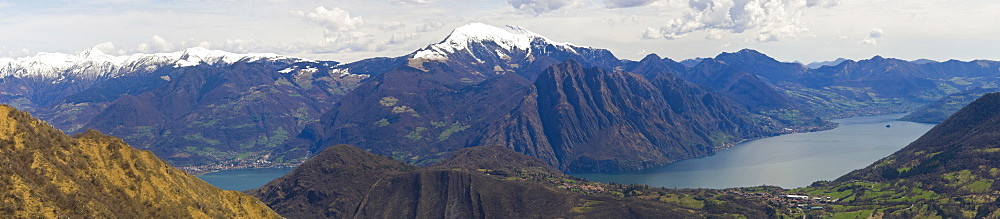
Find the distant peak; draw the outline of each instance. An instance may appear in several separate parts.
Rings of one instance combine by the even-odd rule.
[[[716,55],[716,59],[724,60],[728,57],[747,58],[764,58],[773,60],[774,59],[758,51],[752,49],[746,48],[745,48],[736,52],[730,53],[722,53],[717,56]]]
[[[95,47],[93,47],[89,49],[84,51],[79,54],[80,57],[89,57],[104,56],[108,55],[99,49]]]
[[[656,54],[654,53],[650,53],[641,60],[648,60],[646,59],[655,60],[661,60],[662,58]]]
[[[482,23],[471,23],[459,27],[453,30],[451,34],[453,36],[474,36],[497,35],[507,35],[511,33],[501,28],[486,24]]]
[[[763,55],[760,52],[752,49],[746,48],[744,48],[737,52],[737,53],[750,54],[759,54]]]
[[[530,31],[523,27],[510,25],[506,26],[507,29],[481,23],[471,23],[454,29],[442,42],[428,46],[427,48],[417,51],[413,58],[436,59],[445,59],[450,54],[460,51],[468,50],[470,46],[485,42],[492,42],[503,49],[508,51],[521,50],[530,50],[533,43],[541,43],[555,45],[563,48],[572,51],[571,44],[554,42],[545,37]]]

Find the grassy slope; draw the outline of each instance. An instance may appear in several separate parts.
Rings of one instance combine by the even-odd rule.
[[[253,197],[237,192],[221,190],[183,171],[173,168],[151,153],[134,149],[119,139],[91,131],[72,137],[67,136],[47,124],[9,106],[0,106],[0,163],[4,163],[0,172],[0,214],[20,218],[140,218],[164,217],[170,218],[275,218],[279,216]]]

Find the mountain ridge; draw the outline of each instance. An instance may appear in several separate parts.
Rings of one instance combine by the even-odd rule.
[[[570,178],[545,166],[545,162],[499,146],[481,146],[461,149],[437,165],[426,167],[416,167],[380,155],[376,155],[348,145],[331,146],[304,163],[290,174],[273,181],[251,193],[289,218],[401,217],[453,218],[536,218],[540,217],[593,218],[644,218],[670,216],[683,218],[741,216],[754,218],[777,214],[763,202],[737,198],[713,191],[675,191],[636,186],[607,185]],[[358,156],[365,159],[350,159]],[[614,194],[629,194],[622,197]]]
[[[148,151],[140,151],[129,146],[120,139],[108,136],[92,130],[70,137],[26,113],[5,105],[0,105],[0,161],[5,164],[0,170],[0,195],[5,197],[0,203],[0,214],[19,218],[56,217],[86,218],[91,217],[117,217],[136,218],[159,217],[186,217],[209,218],[216,217],[281,218],[276,213],[254,198],[238,192],[221,190],[181,170],[172,167]]]

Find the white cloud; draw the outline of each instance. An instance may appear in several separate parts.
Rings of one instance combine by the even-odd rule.
[[[640,22],[638,16],[634,15],[630,15],[621,18],[617,20],[612,18],[610,18],[606,19],[609,25],[614,26],[618,25],[619,24],[632,24]]]
[[[832,7],[838,5],[838,0],[807,0],[807,7],[822,7],[827,8]]]
[[[146,53],[170,52],[174,52],[174,45],[158,35],[153,35],[150,42],[144,43],[140,43],[137,47],[136,52]]]
[[[648,27],[650,28],[648,28],[642,32],[642,35],[643,39],[659,39],[664,38],[663,32],[656,28]]]
[[[303,11],[292,11],[292,15],[305,18],[307,21],[314,22],[325,28],[323,33],[324,41],[315,43],[310,46],[309,43],[301,44],[284,45],[284,50],[302,50],[309,47],[314,47],[307,49],[311,52],[326,53],[369,51],[377,51],[384,50],[387,43],[385,40],[376,40],[374,35],[357,30],[364,25],[364,20],[361,16],[353,17],[348,11],[335,7],[329,10],[323,6],[318,6],[313,12],[307,13]],[[404,24],[397,22],[384,22],[379,27],[388,28],[400,28]],[[430,1],[421,1],[406,1],[414,3]],[[234,45],[247,45],[244,43],[238,43]]]
[[[384,50],[387,43],[386,41],[382,41],[376,40],[374,35],[368,34],[361,32],[328,32],[326,36],[327,38],[327,42],[319,45],[324,51],[320,52],[347,52],[370,51],[377,51]]]
[[[420,35],[416,33],[408,33],[404,34],[395,34],[391,37],[387,43],[388,44],[393,44],[393,45],[402,43],[410,40],[415,38]]]
[[[390,2],[393,4],[425,4],[432,3],[436,0],[391,0]]]
[[[422,25],[418,27],[417,26],[417,31],[420,32],[429,32],[438,30],[444,27],[444,23],[439,21],[428,21]]]
[[[714,29],[710,29],[709,31],[708,29],[705,39],[714,40],[718,40],[723,38],[724,32],[725,31]]]
[[[301,11],[292,11],[293,15],[305,18],[307,20],[321,24],[323,26],[329,30],[340,31],[349,31],[357,29],[364,24],[362,17],[351,17],[350,13],[337,7],[328,10],[324,6],[320,6],[314,9],[314,12],[308,13]]]
[[[875,39],[880,38],[884,35],[884,31],[882,29],[878,28],[874,28],[869,31],[869,35],[858,43],[862,44],[873,45],[877,45],[877,40]]]
[[[535,16],[568,7],[580,6],[586,4],[586,0],[508,0],[508,3],[520,12],[528,14]]]
[[[382,23],[380,27],[380,28],[384,30],[391,31],[397,30],[406,26],[402,22],[396,21],[387,21]]]
[[[648,33],[654,29],[649,29],[644,32],[644,36],[655,36],[660,35],[666,39],[676,39],[681,38],[694,31],[707,30],[717,30],[740,33],[750,30],[758,31],[756,40],[762,42],[775,41],[795,37],[800,33],[809,31],[802,18],[805,9],[812,7],[831,7],[837,4],[837,0],[809,0],[805,1],[793,0],[689,0],[687,11],[684,16],[669,20],[665,25],[658,28],[659,34]],[[714,38],[721,33],[711,33],[709,38]]]
[[[105,42],[97,44],[92,47],[106,54],[117,55],[125,55],[128,53],[123,49],[119,48],[111,42],[109,41],[110,42]]]
[[[879,28],[873,28],[869,33],[869,37],[872,38],[880,38],[884,34],[884,30],[883,30]]]
[[[603,0],[604,3],[606,8],[625,8],[643,6],[648,5],[654,2],[659,1],[657,0]]]

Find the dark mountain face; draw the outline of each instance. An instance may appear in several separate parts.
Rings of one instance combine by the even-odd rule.
[[[848,61],[848,59],[842,58],[837,58],[836,60],[830,61],[823,61],[813,62],[806,65],[807,68],[812,69],[816,69],[825,66],[835,66],[845,61]]]
[[[462,73],[444,63],[424,63],[424,70],[404,67],[372,79],[341,100],[319,123],[310,126],[288,145],[303,144],[311,146],[313,152],[321,151],[327,145],[349,143],[380,154],[390,155],[407,162],[420,164],[434,162],[456,149],[486,144],[504,145],[518,152],[541,159],[558,168],[575,172],[603,172],[641,169],[689,158],[708,155],[732,142],[769,135],[773,133],[747,117],[747,113],[736,108],[731,103],[678,81],[667,73],[654,84],[635,74],[606,72],[598,68],[586,68],[571,59],[539,74],[534,84],[515,74],[507,74],[470,86],[460,86]],[[300,157],[308,154],[292,152],[284,156]],[[662,94],[671,94],[671,98],[665,98]]]
[[[722,61],[714,59],[706,59],[696,66],[692,68],[682,76],[685,80],[704,85],[721,93],[726,95],[745,106],[751,111],[763,111],[780,109],[793,107],[792,101],[775,87],[769,84],[756,75]]]
[[[782,82],[795,81],[804,75],[809,69],[801,64],[780,62],[772,58],[757,51],[749,49],[744,49],[734,53],[723,53],[715,57],[715,60],[719,61],[745,72],[761,77],[766,81],[770,83],[778,84]]]
[[[498,146],[464,148],[454,152],[451,157],[431,167],[417,168],[384,156],[375,155],[347,145],[339,145],[328,148],[304,163],[291,173],[250,192],[285,216],[291,218],[346,218],[350,217],[433,218],[527,218],[550,217],[627,218],[644,218],[669,216],[687,218],[738,215],[746,217],[767,217],[767,206],[763,203],[721,195],[714,191],[674,191],[644,187],[612,186],[569,179],[564,175],[547,168],[545,162]],[[708,204],[700,205],[683,205],[659,200],[670,197]],[[650,194],[648,198],[611,196],[610,190],[632,194]],[[570,188],[584,188],[588,192],[573,192]],[[715,207],[709,207],[716,203],[726,203]]]
[[[690,116],[696,107],[680,107],[688,104],[713,109],[696,113],[712,116],[712,110],[720,111],[741,112],[724,103],[715,104],[710,96],[694,96],[700,93],[683,93],[675,91],[691,89],[683,84],[669,84],[670,76],[661,76],[657,84],[664,87],[659,88],[638,75],[627,73],[609,73],[597,68],[585,68],[571,61],[547,69],[535,82],[538,92],[539,113],[545,128],[545,134],[563,163],[563,168],[572,171],[598,171],[605,172],[647,168],[683,159],[708,155],[724,144],[735,140],[759,137],[767,133],[754,123],[737,113],[727,119],[737,120],[728,127],[747,126],[746,130],[729,129],[714,127],[719,118],[695,118]],[[673,98],[669,103],[664,94],[692,94]],[[674,112],[671,103],[676,106],[681,113]],[[632,142],[625,145],[619,142]]]
[[[141,218],[167,217],[176,218],[206,217],[211,218],[280,218],[277,214],[259,201],[245,194],[233,191],[223,191],[183,171],[172,167],[149,152],[134,149],[120,139],[108,136],[92,130],[70,137],[25,113],[3,104],[0,108],[0,143],[0,161],[4,164],[0,171],[0,196],[4,197],[0,204],[0,212],[4,217],[23,218]]]
[[[552,160],[554,156],[543,137],[531,133],[541,133],[541,127],[534,109],[535,90],[528,81],[515,74],[508,74],[470,86],[459,86],[461,74],[441,63],[426,63],[427,71],[405,67],[386,73],[367,82],[345,97],[317,123],[308,126],[299,137],[287,145],[294,148],[296,143],[310,145],[310,151],[318,152],[327,146],[342,143],[351,143],[380,154],[392,155],[397,158],[414,163],[429,163],[441,158],[448,152],[476,144],[489,143],[503,143],[523,153]],[[309,151],[293,151],[287,156],[307,156]]]
[[[649,80],[656,78],[663,75],[673,78],[677,75],[685,73],[687,69],[685,66],[668,58],[662,58],[655,54],[649,54],[641,60],[637,62],[635,61],[629,61],[625,63],[624,68],[625,71],[641,75]]]
[[[837,66],[825,67],[818,69],[804,80],[806,86],[815,87],[824,86],[841,86],[863,88],[881,95],[885,98],[902,98],[912,100],[917,100],[930,96],[939,96],[944,94],[934,90],[930,91],[920,88],[937,87],[936,83],[930,79],[930,75],[922,69],[919,65],[902,60],[894,59],[888,59],[877,56],[871,59],[858,62],[846,61]]]
[[[705,59],[699,64],[680,74],[683,79],[701,85],[734,101],[749,111],[770,122],[770,126],[778,128],[790,127],[803,130],[816,130],[831,127],[830,123],[825,121],[806,104],[801,104],[793,98],[780,86],[767,82],[771,81],[787,86],[796,86],[789,78],[799,74],[800,65],[789,63],[781,63],[761,54],[751,50],[742,50],[738,53],[719,55],[731,61],[725,61],[714,59]],[[770,75],[778,79],[768,79],[753,72],[762,72],[776,71],[780,73],[769,73],[763,75]],[[736,61],[742,57],[750,60]],[[735,62],[740,65],[733,65],[728,62]],[[761,63],[753,64],[754,60]]]

